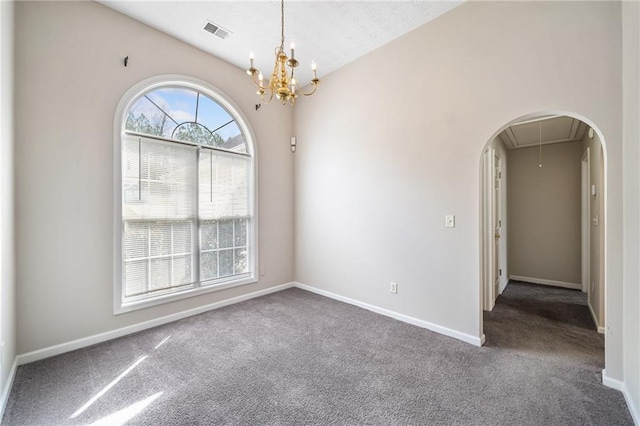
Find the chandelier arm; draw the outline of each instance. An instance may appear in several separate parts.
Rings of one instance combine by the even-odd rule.
[[[318,83],[312,81],[313,90],[311,92],[307,93],[306,93],[300,89],[298,91],[305,96],[309,96],[313,95],[316,91],[318,86]]]
[[[261,100],[265,103],[270,103],[273,98],[273,91],[270,91],[270,96],[267,98],[265,98],[264,93],[259,96],[261,96]]]
[[[252,80],[254,83],[258,88],[263,90],[269,88],[266,86],[262,86],[259,81],[259,80],[256,79],[256,75],[257,75],[260,73],[258,72],[251,74]]]

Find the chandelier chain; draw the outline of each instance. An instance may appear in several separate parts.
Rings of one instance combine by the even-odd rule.
[[[281,41],[280,50],[283,51],[284,49],[284,45],[285,37],[284,33],[285,29],[284,10],[284,0],[281,0]]]

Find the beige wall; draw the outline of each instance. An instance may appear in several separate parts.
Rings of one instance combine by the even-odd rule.
[[[292,189],[293,157],[288,145],[292,126],[292,111],[275,103],[255,110],[256,96],[251,82],[242,70],[175,39],[94,2],[18,2],[16,6],[16,190],[18,353],[24,353],[149,320],[292,281],[293,261],[293,210]],[[259,283],[229,289],[116,316],[113,315],[113,181],[113,125],[116,106],[129,87],[147,78],[163,74],[182,74],[201,79],[224,91],[247,116],[256,136],[258,147],[260,265],[267,270]],[[122,60],[129,55],[129,66],[124,68]]]
[[[624,304],[623,308],[624,326],[624,384],[629,402],[635,415],[636,424],[640,424],[640,225],[640,120],[640,50],[640,2],[622,2],[623,28],[623,110],[624,188]],[[609,310],[607,314],[607,322],[613,313]]]
[[[589,262],[590,268],[590,304],[598,326],[603,328],[605,324],[604,286],[605,280],[605,249],[604,245],[605,237],[605,227],[603,226],[605,201],[603,192],[605,171],[604,166],[604,154],[599,136],[594,131],[594,138],[589,138],[588,131],[583,141],[583,152],[588,146],[590,154],[590,184],[596,186],[596,195],[589,196],[590,204],[590,223],[589,252],[590,258]]]
[[[510,268],[510,276],[530,278],[532,283],[538,280],[546,280],[580,287],[581,279],[581,168],[582,142],[575,142],[542,146],[542,168],[539,167],[539,147],[511,150],[509,158],[510,169],[508,199],[509,233],[509,246],[508,253]]]
[[[6,382],[9,376],[11,367],[16,354],[16,331],[15,286],[14,203],[13,154],[14,147],[13,122],[13,27],[14,7],[13,2],[3,1],[0,4],[0,158],[0,247],[1,251],[0,266],[0,340],[3,344],[3,361],[0,371],[0,392],[3,396],[9,390]]]
[[[297,105],[294,124],[300,147],[295,157],[296,242],[296,281],[448,328],[466,335],[480,337],[479,249],[480,157],[487,142],[512,120],[534,112],[573,112],[598,127],[606,137],[608,166],[608,296],[607,375],[622,378],[622,263],[622,201],[620,192],[622,156],[621,132],[622,122],[620,4],[613,2],[469,2],[325,77],[317,95]],[[456,214],[456,228],[444,228],[446,214]],[[397,296],[389,292],[390,280],[399,283]]]

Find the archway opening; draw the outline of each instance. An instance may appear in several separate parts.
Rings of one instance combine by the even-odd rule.
[[[480,182],[480,336],[493,344],[499,344],[486,328],[485,321],[493,319],[495,302],[520,303],[518,310],[532,315],[536,308],[522,304],[525,293],[540,293],[538,314],[557,319],[559,314],[550,308],[564,309],[573,304],[583,306],[564,319],[582,327],[598,333],[604,355],[604,345],[607,253],[606,240],[607,214],[606,210],[607,152],[604,136],[591,120],[572,112],[544,111],[515,118],[498,129],[483,147],[479,164]],[[501,297],[509,284],[522,294]],[[549,297],[552,291],[560,297],[568,297],[574,301],[555,302]]]

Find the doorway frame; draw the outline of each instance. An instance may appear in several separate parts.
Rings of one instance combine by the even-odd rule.
[[[479,231],[479,277],[478,308],[479,323],[478,335],[483,346],[485,341],[484,326],[484,309],[485,263],[487,255],[485,248],[485,240],[486,234],[484,230],[485,217],[484,174],[484,156],[487,149],[491,149],[491,142],[508,127],[515,123],[550,115],[563,115],[577,119],[585,123],[597,134],[601,144],[603,159],[603,187],[601,191],[603,199],[603,207],[601,222],[603,224],[604,270],[601,286],[604,302],[604,308],[605,367],[602,372],[602,381],[605,386],[616,388],[617,381],[608,375],[606,368],[609,364],[611,357],[616,357],[618,349],[617,340],[608,340],[610,318],[612,310],[610,298],[610,263],[609,254],[610,246],[609,199],[608,189],[610,180],[609,163],[609,147],[601,130],[593,121],[582,115],[571,111],[561,110],[542,110],[517,116],[501,126],[487,139],[480,152],[479,169],[480,173],[479,218],[480,222]]]
[[[481,217],[481,243],[482,247],[481,266],[481,289],[482,309],[489,312],[494,308],[496,300],[503,290],[502,285],[501,274],[496,272],[495,264],[496,260],[498,264],[498,270],[503,269],[506,264],[502,251],[496,248],[495,239],[495,220],[500,220],[501,237],[505,234],[502,229],[505,219],[501,213],[504,208],[503,203],[504,193],[504,186],[501,181],[505,160],[495,148],[488,146],[483,153],[482,163],[481,196],[482,200]],[[496,196],[495,180],[499,180],[498,195]],[[500,176],[496,175],[496,168]],[[498,287],[496,290],[496,282],[498,282]]]

